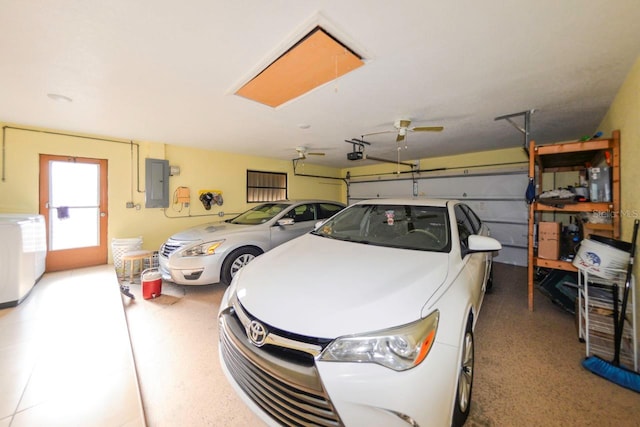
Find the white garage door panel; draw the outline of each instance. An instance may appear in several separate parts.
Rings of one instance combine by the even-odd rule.
[[[482,196],[482,198],[500,198],[515,197],[523,199],[526,188],[528,182],[526,174],[518,173],[519,174],[481,175],[467,175],[463,176],[434,178],[419,180],[419,191],[429,197],[455,198],[459,199],[467,197]]]
[[[478,215],[482,220],[501,222],[514,222],[526,227],[528,220],[528,212],[526,203],[522,200],[477,200],[458,198],[471,207]]]
[[[385,181],[365,182],[357,182],[351,183],[349,193],[350,203],[359,200],[371,198],[413,197],[413,184],[411,180],[383,180]]]
[[[503,247],[503,248],[496,257],[493,258],[495,262],[512,265],[521,266],[527,266],[528,260],[527,253],[527,249]]]
[[[487,224],[491,230],[492,237],[496,238],[504,245],[518,246],[524,249],[527,249],[527,230],[526,224],[516,224],[494,223],[487,221]]]
[[[524,199],[528,178],[525,168],[515,170],[501,171],[497,170],[483,173],[442,176],[433,176],[416,178],[418,197],[451,198],[463,201],[471,207],[483,221],[487,222],[492,231],[492,235],[504,245],[495,261],[514,265],[527,266],[527,239],[528,207]],[[414,189],[413,179],[400,179],[363,182],[351,182],[349,188],[349,202],[372,198],[413,197]]]

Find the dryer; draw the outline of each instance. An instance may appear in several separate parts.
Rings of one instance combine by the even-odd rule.
[[[46,231],[44,216],[36,214],[0,214],[0,308],[18,305],[29,293],[35,284],[44,273],[46,257]]]

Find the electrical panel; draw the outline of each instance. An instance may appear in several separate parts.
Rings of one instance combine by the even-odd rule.
[[[145,208],[164,208],[169,207],[169,182],[170,168],[168,160],[145,158]]]

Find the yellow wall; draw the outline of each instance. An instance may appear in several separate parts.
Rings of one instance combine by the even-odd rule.
[[[51,134],[68,132],[56,130],[45,130],[7,123],[0,123],[4,131],[4,180],[0,180],[0,213],[38,213],[39,203],[39,154],[46,154],[108,159],[108,239],[143,236],[144,249],[157,250],[162,242],[173,233],[188,227],[222,219],[216,214],[222,210],[227,216],[244,211],[252,205],[246,203],[246,169],[288,173],[289,199],[318,198],[330,200],[346,201],[346,185],[340,180],[294,176],[292,162],[197,149],[153,142],[134,141],[133,146],[127,141],[102,141],[91,135],[81,135],[89,138]],[[145,209],[145,184],[144,165],[146,157],[169,160],[170,165],[178,165],[182,169],[179,175],[170,177],[170,199],[178,186],[190,187],[191,192],[191,206],[178,211],[178,205],[171,204],[167,209]],[[198,198],[200,189],[217,189],[222,191],[224,204],[206,211]],[[298,174],[304,174],[339,177],[339,169],[301,163],[296,169]],[[139,146],[140,184],[136,172],[136,146]],[[126,203],[131,201],[141,206],[140,210],[126,208]],[[27,128],[38,132],[12,128]],[[108,261],[112,263],[111,250]]]
[[[640,63],[639,57],[620,89],[609,110],[598,129],[603,131],[605,135],[610,134],[612,130],[619,129],[621,133],[621,198],[622,234],[623,240],[631,241],[631,237],[634,219],[640,218],[640,192],[638,192],[638,184],[640,177]]]
[[[605,135],[610,134],[612,130],[619,129],[621,133],[621,213],[622,240],[631,242],[634,219],[640,219],[640,193],[637,186],[640,178],[640,58],[638,58],[609,109],[599,128]],[[636,262],[634,268],[634,277],[640,277],[640,268]],[[636,292],[636,307],[640,305],[640,292]],[[640,321],[640,310],[637,315]],[[638,284],[636,290],[640,289]]]

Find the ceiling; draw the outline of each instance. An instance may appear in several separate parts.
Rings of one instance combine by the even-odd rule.
[[[296,158],[296,146],[327,154],[308,158],[307,162],[336,167],[353,167],[374,161],[348,161],[345,154],[353,149],[345,140],[393,128],[396,119],[412,119],[411,126],[445,126],[442,132],[409,132],[399,151],[394,132],[366,136],[366,153],[380,157],[405,160],[521,146],[525,135],[499,116],[534,110],[530,117],[531,137],[538,143],[576,139],[594,132],[640,52],[640,2],[636,0],[546,0],[530,1],[352,0],[348,1],[250,0],[237,1],[187,0],[180,2],[165,0],[0,0],[0,84],[0,121],[137,141],[150,141],[282,159]],[[365,65],[275,109],[233,94],[236,90],[318,23],[365,59]],[[72,100],[52,99],[47,94],[59,94]],[[523,125],[523,115],[513,119]]]

